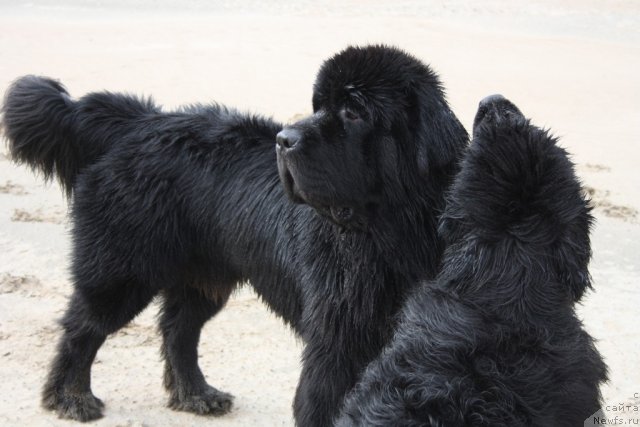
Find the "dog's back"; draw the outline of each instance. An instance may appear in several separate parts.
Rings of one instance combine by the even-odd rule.
[[[606,380],[606,368],[590,337],[575,316],[574,304],[591,284],[587,267],[590,256],[589,230],[592,219],[589,206],[566,153],[547,132],[531,125],[514,105],[501,96],[482,101],[474,126],[474,139],[451,191],[446,211],[440,224],[448,245],[441,273],[435,283],[426,284],[407,301],[394,341],[378,360],[371,364],[346,402],[338,425],[514,426],[577,426],[598,409],[600,402],[599,384]]]

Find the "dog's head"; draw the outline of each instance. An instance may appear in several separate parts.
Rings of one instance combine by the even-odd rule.
[[[279,173],[287,194],[294,201],[307,204],[334,222],[344,227],[365,230],[374,221],[379,207],[404,204],[420,196],[417,192],[427,189],[429,180],[449,171],[456,162],[456,156],[466,143],[467,135],[447,105],[437,76],[427,66],[401,50],[384,46],[348,47],[325,62],[318,74],[313,93],[313,115],[284,128],[277,136],[277,152]]]
[[[589,233],[592,220],[588,203],[567,153],[548,132],[532,125],[512,102],[499,95],[486,98],[481,102],[474,122],[473,139],[448,198],[447,210],[441,219],[440,230],[448,244],[460,248],[460,244],[483,248],[483,255],[488,265],[481,269],[500,274],[510,271],[517,275],[536,270],[552,281],[568,285],[573,300],[579,300],[591,283],[587,267],[591,256]]]

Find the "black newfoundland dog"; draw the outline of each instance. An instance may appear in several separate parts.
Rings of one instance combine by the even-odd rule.
[[[547,132],[531,125],[511,102],[500,96],[493,96],[482,101],[474,123],[474,139],[452,188],[440,230],[447,244],[442,270],[435,282],[425,284],[412,294],[403,310],[397,333],[388,347],[366,370],[361,381],[347,399],[337,426],[492,426],[581,426],[586,418],[599,409],[599,386],[606,378],[606,368],[590,337],[583,329],[574,312],[574,306],[591,283],[587,267],[590,257],[589,231],[592,220],[589,207],[566,153]]]
[[[271,120],[246,115],[215,105],[195,105],[167,113],[149,100],[113,93],[93,93],[74,101],[55,80],[31,76],[20,79],[8,90],[3,108],[5,133],[14,159],[42,172],[46,178],[57,177],[72,200],[73,242],[72,271],[74,291],[62,323],[64,331],[43,394],[43,405],[64,417],[85,421],[100,417],[103,405],[90,390],[90,368],[105,337],[123,327],[157,295],[163,302],[159,322],[166,364],[164,383],[170,394],[169,407],[204,414],[221,414],[230,410],[233,397],[207,384],[196,360],[201,326],[224,306],[234,288],[248,280],[265,303],[295,329],[305,342],[302,373],[294,404],[296,422],[305,426],[325,426],[331,423],[361,372],[391,338],[394,318],[412,283],[435,277],[444,245],[437,237],[437,219],[444,207],[444,190],[451,183],[468,136],[446,103],[439,79],[429,67],[402,51],[384,46],[350,47],[323,63],[314,87],[312,116],[285,128]]]

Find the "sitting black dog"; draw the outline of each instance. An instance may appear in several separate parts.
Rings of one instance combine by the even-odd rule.
[[[231,408],[231,396],[207,384],[198,366],[197,346],[202,325],[222,308],[238,284],[248,281],[264,301],[302,336],[306,344],[302,374],[295,402],[296,421],[302,426],[327,426],[335,418],[346,394],[392,336],[393,321],[410,287],[436,276],[444,245],[437,236],[437,218],[445,208],[444,195],[457,170],[461,153],[468,143],[467,133],[448,107],[438,76],[427,66],[399,49],[381,46],[348,47],[323,64],[314,87],[312,116],[284,128],[279,123],[216,106],[194,106],[168,113],[150,101],[115,93],[93,93],[74,100],[57,81],[30,76],[20,79],[6,92],[3,123],[13,158],[59,180],[72,199],[73,242],[72,269],[74,291],[62,323],[64,331],[43,392],[43,405],[61,416],[84,421],[101,417],[103,403],[91,393],[90,372],[94,357],[107,336],[123,327],[157,295],[163,300],[160,323],[165,361],[165,382],[172,408],[204,414],[222,415]]]
[[[605,364],[574,312],[574,306],[591,283],[587,267],[590,257],[589,231],[592,220],[589,207],[565,150],[556,145],[556,139],[526,120],[516,106],[501,96],[493,96],[482,101],[474,123],[474,138],[451,191],[440,230],[448,244],[443,261],[443,269],[434,283],[426,283],[412,294],[402,312],[402,319],[393,341],[377,360],[370,364],[361,381],[347,399],[337,426],[399,426],[578,426],[600,407],[599,385],[607,376]]]

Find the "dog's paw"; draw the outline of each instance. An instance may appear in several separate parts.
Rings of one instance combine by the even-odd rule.
[[[175,394],[170,398],[169,407],[175,410],[191,412],[201,415],[207,415],[220,416],[229,412],[233,405],[233,401],[234,397],[230,394],[218,390],[209,386],[206,390],[199,394],[191,394],[180,396]]]
[[[43,396],[42,404],[44,408],[51,410],[56,412],[60,418],[72,419],[83,422],[95,420],[102,417],[102,410],[104,407],[104,403],[90,392],[84,393],[48,393]]]

